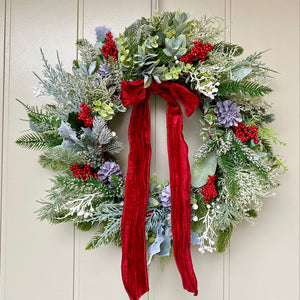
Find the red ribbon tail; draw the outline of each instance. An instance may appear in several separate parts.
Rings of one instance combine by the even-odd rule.
[[[134,106],[132,112],[128,135],[129,137],[130,151],[128,159],[128,168],[126,178],[124,205],[121,223],[122,262],[122,277],[125,288],[131,300],[137,300],[145,293],[149,290],[147,269],[146,254],[145,225],[145,218],[147,207],[149,191],[149,179],[151,154],[150,135],[151,126],[150,125],[150,114],[148,101],[150,96],[150,90],[146,98]]]
[[[167,111],[168,148],[168,152],[170,172],[171,202],[171,220],[173,240],[174,257],[179,271],[181,275],[183,286],[188,292],[193,292],[195,296],[198,294],[197,285],[197,280],[193,268],[190,250],[190,224],[191,220],[190,203],[190,191],[191,185],[190,168],[188,158],[188,147],[184,140],[182,132],[183,125],[181,109],[179,105],[176,106],[168,104]]]

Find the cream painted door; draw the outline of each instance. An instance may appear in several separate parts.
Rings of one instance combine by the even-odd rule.
[[[104,1],[99,0],[1,0],[0,5],[0,146],[1,238],[1,300],[115,300],[128,299],[121,282],[120,269],[121,250],[113,246],[102,247],[92,251],[85,251],[84,247],[92,233],[77,232],[70,223],[54,226],[37,221],[34,211],[39,207],[35,200],[44,197],[44,190],[50,187],[51,172],[41,169],[37,162],[37,154],[18,148],[14,142],[24,128],[24,124],[18,119],[26,117],[24,112],[14,99],[20,98],[28,104],[37,104],[32,95],[32,88],[36,83],[31,71],[41,72],[39,47],[43,48],[50,61],[55,62],[55,51],[59,50],[63,62],[70,68],[72,60],[76,55],[75,42],[78,37],[85,37],[93,41],[95,26],[108,25],[116,33],[141,16],[150,16],[152,7],[158,6],[162,10],[177,10],[192,11],[194,17],[206,14],[223,17],[227,28],[224,34],[227,40],[245,46],[246,54],[258,50],[272,49],[263,56],[268,65],[279,72],[272,81],[272,87],[275,91],[268,99],[274,103],[274,111],[277,117],[273,125],[280,138],[288,143],[287,147],[276,147],[287,161],[289,171],[283,179],[283,184],[274,198],[266,200],[255,227],[244,224],[234,231],[230,248],[225,254],[201,255],[193,248],[193,260],[199,283],[199,300],[299,300],[299,89],[299,0],[280,1],[276,0],[159,0],[127,0]],[[158,260],[154,261],[149,271],[150,293],[144,296],[143,300],[196,299],[183,290],[174,260],[170,258],[162,271]],[[154,96],[151,100],[152,135],[152,171],[158,173],[161,180],[168,177],[165,119],[166,102]],[[200,129],[195,127],[196,119],[201,116],[196,115],[190,120],[184,119],[184,132],[192,153],[201,141],[194,140]],[[121,159],[125,167],[127,153],[126,134],[129,115],[118,118],[113,124],[126,146]]]

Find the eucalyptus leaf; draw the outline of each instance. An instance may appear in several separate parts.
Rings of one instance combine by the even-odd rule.
[[[217,164],[217,159],[216,155],[214,151],[212,151],[204,158],[198,161],[192,170],[191,175],[191,182],[192,186],[197,187],[202,187],[207,182],[208,176],[209,175],[214,175],[216,170]]]

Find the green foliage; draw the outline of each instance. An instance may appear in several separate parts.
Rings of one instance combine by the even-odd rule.
[[[224,30],[223,20],[221,18],[215,17],[210,17],[204,16],[199,19],[194,19],[192,22],[192,27],[191,31],[187,34],[188,47],[192,47],[194,41],[203,41],[203,43],[207,43],[216,44]]]
[[[259,83],[250,81],[244,81],[240,82],[240,81],[227,80],[220,83],[218,94],[225,97],[226,96],[231,94],[235,94],[244,95],[252,97],[257,97],[262,96],[271,92],[273,90],[269,88],[270,87],[260,85]]]
[[[218,234],[218,237],[216,245],[217,252],[223,253],[225,250],[228,246],[230,242],[231,237],[233,229],[233,226],[230,226],[224,230],[220,230]]]

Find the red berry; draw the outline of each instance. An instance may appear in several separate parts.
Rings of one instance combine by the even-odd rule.
[[[70,171],[72,171],[75,178],[80,178],[82,182],[86,182],[87,180],[93,178],[91,177],[98,178],[98,174],[96,173],[92,173],[92,172],[89,165],[88,164],[84,164],[83,167],[83,169],[81,168],[76,164],[74,164],[71,168],[70,166]]]
[[[87,107],[87,106],[83,101],[81,105],[80,104],[81,110],[81,111],[78,115],[78,120],[80,120],[84,122],[84,127],[87,128],[92,127],[93,122],[93,118],[90,115],[92,111],[92,109]]]
[[[238,126],[234,127],[233,127],[235,131],[236,136],[241,139],[242,142],[246,142],[251,139],[253,139],[255,144],[256,144],[259,142],[258,137],[258,127],[253,125],[246,127],[244,123],[239,123]]]
[[[204,45],[202,41],[195,41],[194,44],[194,46],[191,50],[191,52],[181,57],[180,61],[184,62],[185,64],[189,63],[192,64],[194,60],[199,59],[200,61],[204,61],[207,54],[209,52],[213,49],[213,45],[209,44]]]
[[[118,51],[115,45],[115,40],[114,42],[113,37],[110,31],[106,35],[107,39],[106,37],[105,45],[102,48],[102,53],[106,58],[111,57],[116,61],[117,61],[117,57]]]
[[[213,198],[216,198],[218,195],[217,190],[216,192],[215,182],[217,178],[216,174],[212,176],[209,175],[208,177],[209,177],[206,183],[207,184],[203,186],[200,192],[205,196],[204,199],[205,202],[208,203],[209,203],[209,200]]]

